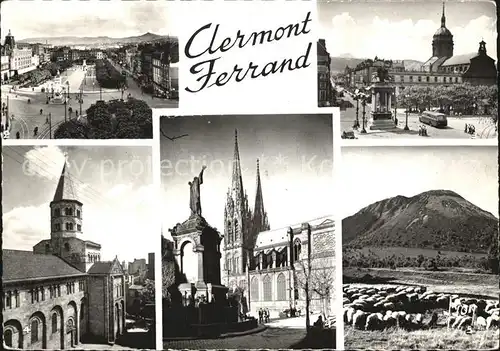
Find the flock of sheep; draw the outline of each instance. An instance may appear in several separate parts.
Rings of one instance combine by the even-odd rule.
[[[395,327],[407,330],[430,329],[438,326],[439,315],[437,311],[442,309],[441,313],[447,315],[447,324],[449,328],[464,329],[472,325],[478,328],[487,329],[499,327],[499,301],[463,298],[456,295],[434,293],[421,286],[376,286],[363,287],[346,284],[343,288],[344,323],[360,330],[382,330]]]

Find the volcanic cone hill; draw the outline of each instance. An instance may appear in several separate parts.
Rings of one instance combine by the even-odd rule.
[[[494,240],[498,241],[498,219],[490,213],[483,210],[452,191],[444,190],[431,190],[412,197],[398,196],[379,201],[368,206],[342,221],[342,229],[343,245],[354,247],[398,247],[434,249],[452,251],[487,253]]]

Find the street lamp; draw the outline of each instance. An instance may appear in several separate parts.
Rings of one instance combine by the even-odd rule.
[[[82,115],[82,111],[83,95],[83,86],[81,86],[80,89],[80,93],[79,102],[80,106],[79,113],[80,117]]]
[[[355,129],[359,128],[360,125],[359,120],[359,100],[360,94],[358,90],[357,89],[355,93],[356,107],[356,118],[354,122],[353,129]]]
[[[66,123],[67,119],[67,98],[66,91],[64,91],[65,98],[64,99],[64,105],[63,103],[64,109],[64,119]],[[64,90],[64,87],[63,88]]]
[[[406,112],[405,125],[404,129],[405,131],[409,131],[408,122],[408,101],[409,95],[405,95],[406,107]]]
[[[366,104],[366,97],[363,93],[362,100],[362,108],[363,106],[362,115],[362,128],[361,132],[362,134],[366,134],[367,132],[365,128],[366,120],[366,110],[365,112]]]

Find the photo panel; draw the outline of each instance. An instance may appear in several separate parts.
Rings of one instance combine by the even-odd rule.
[[[157,249],[158,221],[155,214],[155,199],[156,189],[152,184],[151,147],[123,146],[20,146],[3,146],[2,198],[3,214],[2,254],[3,338],[5,347],[16,349],[154,349],[156,345],[155,290],[155,253]]]
[[[332,113],[324,114],[178,116],[160,118],[161,204],[163,213],[162,248],[163,347],[176,349],[195,348],[242,349],[267,348],[336,348],[336,279],[335,230],[333,214],[333,138]]]
[[[343,294],[344,318],[344,345],[346,349],[433,349],[444,348],[467,349],[498,349],[500,336],[498,326],[499,311],[498,248],[498,146],[416,146],[412,147],[342,147],[342,169],[344,188],[342,214]]]
[[[167,19],[168,1],[94,1],[90,2],[4,1],[2,5],[2,50],[1,54],[2,128],[2,138],[8,139],[152,139],[152,108],[177,108],[179,103],[179,44],[175,30]]]
[[[439,139],[486,139],[494,143],[498,137],[497,124],[498,95],[496,62],[497,58],[497,32],[495,3],[491,1],[436,1],[418,0],[413,2],[395,1],[318,1],[319,32],[321,38],[318,43],[318,106],[338,106],[341,110],[341,138],[346,139],[373,140],[404,139],[422,142]],[[357,142],[345,141],[350,144]]]

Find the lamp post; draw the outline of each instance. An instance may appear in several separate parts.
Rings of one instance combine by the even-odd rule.
[[[359,95],[358,93],[355,97],[356,103],[356,117],[353,125],[353,129],[355,129],[359,128],[360,125],[359,120]]]
[[[64,102],[63,107],[64,105],[64,119],[66,123],[67,120],[67,96],[65,91],[64,94],[65,92]]]
[[[394,118],[395,124],[397,127],[398,122],[397,115],[397,95],[396,90],[395,88],[394,95],[395,101]]]
[[[83,86],[81,86],[80,89],[79,106],[80,104],[79,109],[79,114],[80,116],[82,115],[82,111],[83,95]]]
[[[409,131],[408,122],[408,97],[410,96],[406,95],[405,94],[406,108],[406,112],[405,125],[404,129],[405,131]]]
[[[48,114],[49,124],[49,139],[52,139],[52,128],[51,117],[51,113]]]
[[[366,134],[367,132],[365,128],[366,120],[366,110],[365,112],[366,104],[366,96],[363,95],[362,98],[362,128],[361,132],[362,134]]]

